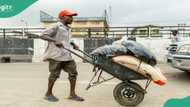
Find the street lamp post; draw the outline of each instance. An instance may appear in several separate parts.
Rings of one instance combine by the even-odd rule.
[[[25,29],[23,25],[23,38],[25,36],[25,32],[27,33],[28,32],[28,22],[23,19],[19,20],[25,24]],[[26,30],[25,30],[26,29]]]
[[[27,46],[26,50],[27,48],[27,53],[30,58],[32,56],[33,48],[30,47],[30,41],[31,40],[27,39],[26,38],[27,44],[24,45],[28,45]],[[27,36],[26,33],[28,33],[28,22],[26,20],[22,19],[21,22],[23,22],[25,25],[25,29],[23,26],[23,39],[25,35],[26,36]]]

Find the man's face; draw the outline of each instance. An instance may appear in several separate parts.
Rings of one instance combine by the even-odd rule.
[[[172,32],[172,33],[175,37],[177,34],[177,32]]]
[[[66,24],[71,24],[73,21],[73,17],[71,16],[65,16],[61,18],[61,22],[62,21]]]

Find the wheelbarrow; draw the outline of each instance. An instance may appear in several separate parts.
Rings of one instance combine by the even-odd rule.
[[[114,89],[113,91],[113,95],[115,99],[120,105],[127,106],[135,106],[139,104],[143,101],[146,90],[150,84],[152,80],[150,76],[148,75],[143,75],[135,71],[116,63],[112,61],[112,56],[94,56],[83,51],[79,49],[75,49],[82,54],[79,54],[74,51],[63,47],[66,50],[79,57],[85,61],[93,65],[94,66],[92,72],[93,70],[94,74],[87,87],[86,86],[87,91],[90,87],[96,86],[105,82],[113,79],[116,78],[122,81],[120,82],[122,83],[117,84]],[[138,83],[137,83],[133,81],[136,80],[145,80],[146,82],[146,83],[143,89]],[[102,72],[105,72],[109,74],[114,77],[109,78],[105,78],[102,76]],[[83,54],[84,56],[80,55]]]

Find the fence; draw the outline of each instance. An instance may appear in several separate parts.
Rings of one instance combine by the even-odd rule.
[[[72,28],[72,32],[73,36],[78,37],[107,37],[105,38],[110,37],[115,38],[123,36],[141,37],[163,37],[170,38],[171,36],[171,31],[174,30],[178,30],[179,34],[180,35],[185,37],[190,36],[190,26],[159,26],[147,25],[149,26],[145,26],[127,27],[96,27],[88,28]],[[18,38],[38,38],[38,35],[46,28],[0,28],[0,37],[3,38],[15,37]]]
[[[31,62],[33,54],[34,53],[32,49],[33,49],[33,39],[27,39],[11,38],[4,38],[6,39],[0,38],[0,62],[15,62],[22,61]]]
[[[135,37],[142,38],[137,40],[139,42],[144,40],[143,44],[144,43],[148,42],[148,45],[154,52],[160,54],[160,51],[160,50],[164,50],[161,53],[164,53],[165,46],[168,45],[164,42],[159,44],[163,44],[162,49],[161,48],[157,49],[158,48],[156,43],[155,45],[153,42],[151,42],[153,39],[147,41],[143,39],[145,39],[150,37],[152,38],[159,39],[159,41],[163,41],[162,37],[166,40],[171,37],[171,31],[174,30],[178,30],[180,36],[189,37],[190,33],[190,26],[141,26],[139,27],[119,27],[99,28],[72,28],[72,30],[73,36],[78,37],[83,37],[83,44],[81,44],[83,48],[83,50],[89,53],[90,52],[98,47],[103,46],[101,45],[109,44],[122,36]],[[33,47],[37,45],[33,42],[40,37],[39,36],[45,28],[0,28],[0,40],[1,38],[0,45],[1,50],[0,53],[0,60],[2,57],[6,58],[10,58],[12,62],[14,56],[14,60],[24,60],[31,61],[32,57],[34,56],[38,56],[37,53],[41,54],[40,51]],[[43,42],[39,42],[38,47],[45,44],[41,44]],[[152,48],[150,47],[154,47],[155,46],[157,47],[157,48]],[[34,41],[33,38],[36,38]],[[159,51],[158,53],[157,51],[158,49]],[[19,41],[21,42],[16,42]]]

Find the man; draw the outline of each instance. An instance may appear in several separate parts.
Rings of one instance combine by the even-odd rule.
[[[77,101],[84,101],[84,99],[83,98],[78,96],[75,92],[75,88],[77,76],[76,64],[74,60],[72,59],[71,55],[72,54],[63,48],[64,47],[69,49],[71,45],[72,45],[74,49],[78,49],[79,47],[70,40],[71,38],[71,34],[69,24],[71,24],[73,20],[73,16],[77,16],[77,13],[72,12],[67,10],[63,10],[59,13],[58,18],[59,16],[59,22],[54,26],[50,28],[45,30],[41,35],[40,38],[44,40],[48,41],[48,46],[45,52],[44,56],[44,60],[49,61],[49,69],[50,73],[48,81],[48,89],[45,95],[45,99],[49,101],[58,101],[58,98],[55,97],[52,92],[53,87],[55,82],[59,76],[61,72],[61,70],[63,70],[67,72],[69,76],[68,78],[70,82],[70,94],[69,99]]]
[[[178,31],[176,30],[171,31],[172,33],[172,43],[179,42],[183,41],[182,40],[182,38],[178,35]]]

